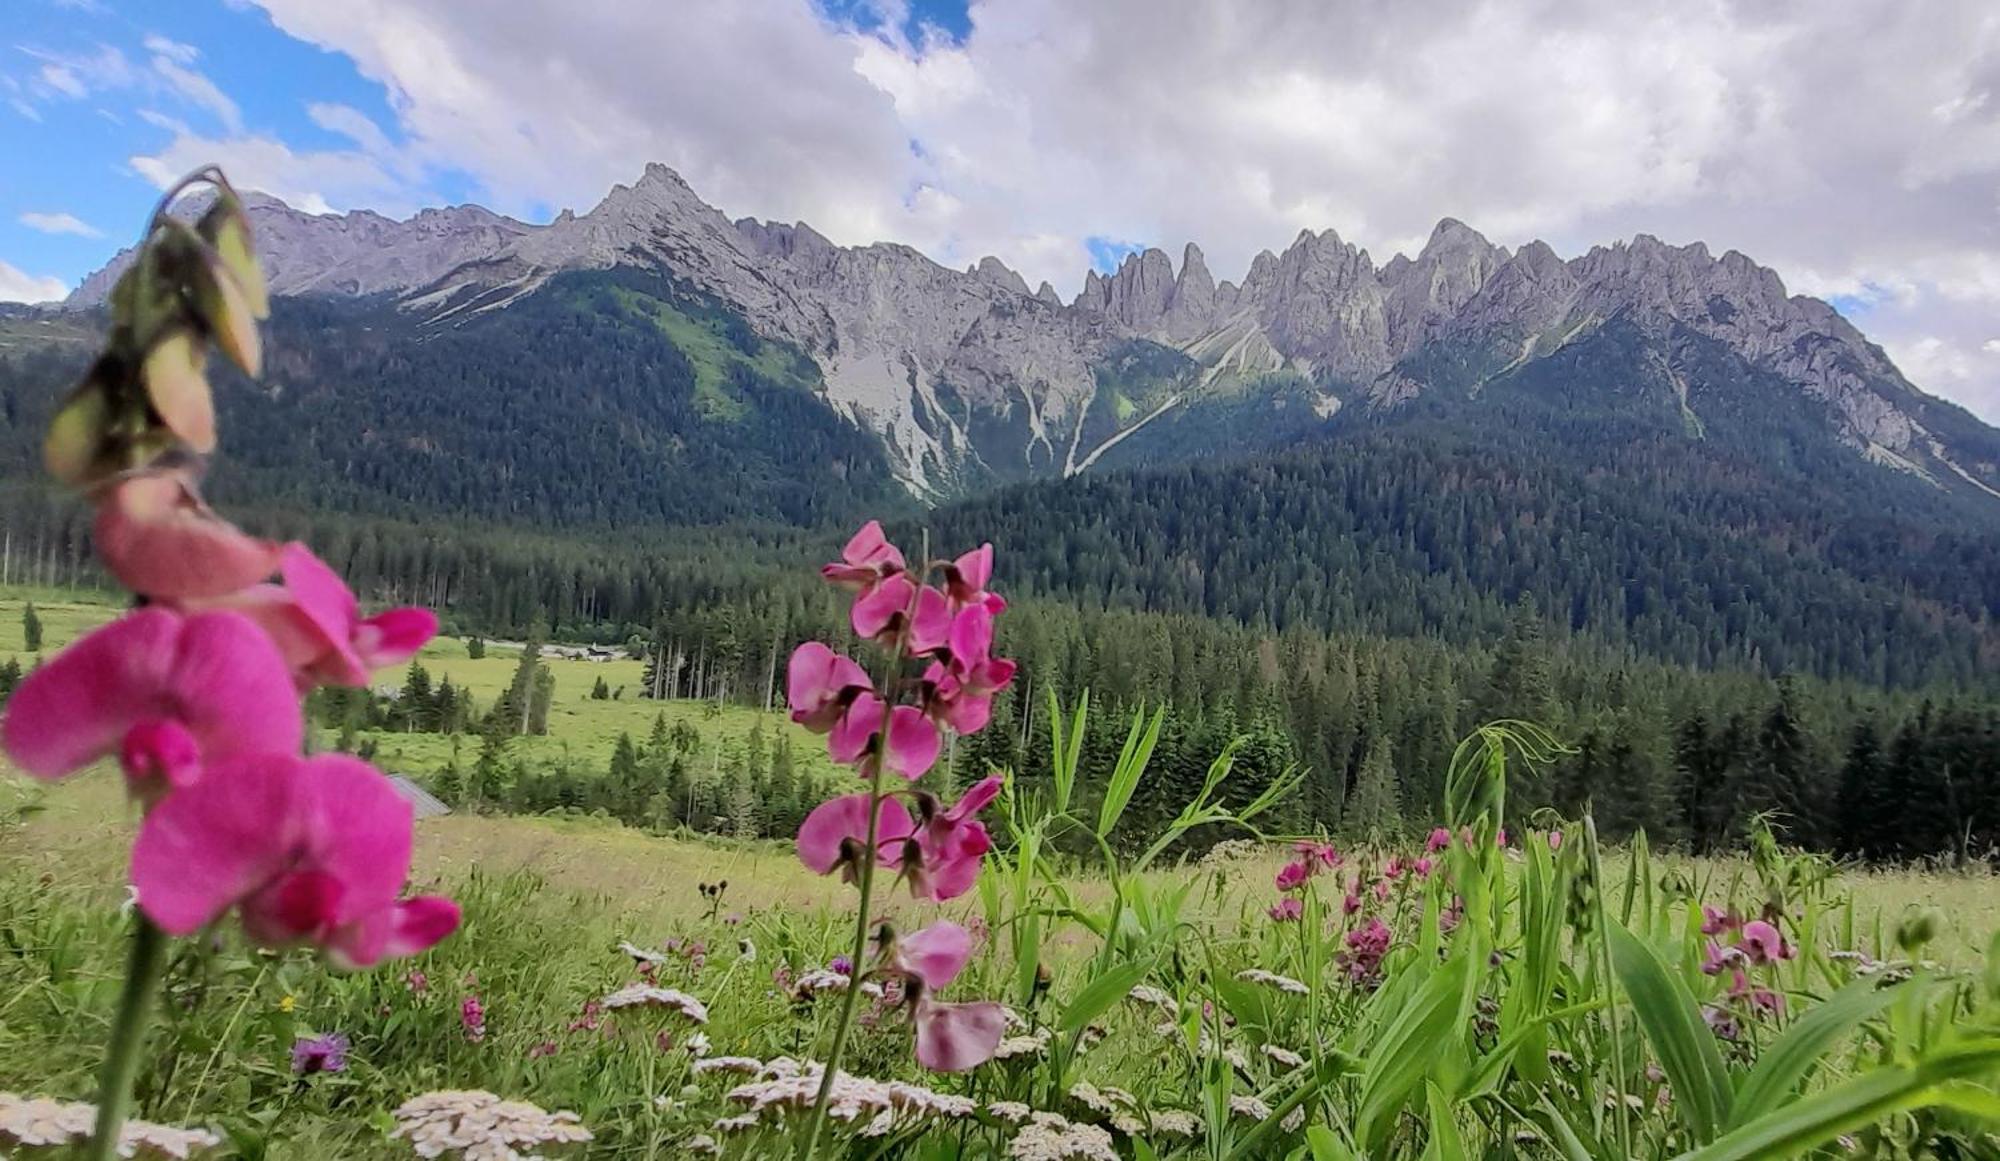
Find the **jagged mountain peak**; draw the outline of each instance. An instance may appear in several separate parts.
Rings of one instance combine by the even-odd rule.
[[[1924,418],[1941,406],[1910,387],[1882,352],[1825,302],[1788,294],[1779,275],[1733,249],[1716,259],[1700,241],[1676,246],[1644,233],[1565,260],[1539,240],[1511,252],[1456,218],[1441,218],[1415,256],[1397,253],[1381,266],[1332,228],[1302,229],[1281,252],[1259,251],[1240,282],[1216,281],[1198,244],[1185,242],[1178,265],[1158,246],[1127,254],[1110,274],[1086,271],[1081,293],[1067,305],[1046,281],[1036,289],[995,254],[951,270],[904,243],[838,246],[807,224],[726,218],[669,166],[653,164],[579,216],[567,210],[545,226],[528,225],[473,205],[426,210],[400,222],[369,212],[312,216],[254,194],[250,211],[277,294],[396,294],[430,326],[448,326],[519,300],[562,272],[629,265],[658,269],[738,313],[763,337],[794,345],[819,364],[828,403],[881,436],[899,475],[921,495],[948,494],[970,475],[1082,470],[1141,426],[1209,394],[1281,371],[1314,384],[1313,411],[1330,416],[1348,399],[1386,407],[1432,391],[1469,392],[1584,340],[1615,318],[1644,337],[1672,380],[1682,335],[1696,335],[1826,405],[1831,435],[1873,460],[1953,487],[1960,478],[1985,491],[2000,481],[2000,443],[1964,451]],[[1091,419],[1105,359],[1120,359],[1118,405]],[[115,261],[71,297],[75,306],[97,303],[123,265]],[[1172,349],[1173,358],[1135,359],[1134,339]],[[1955,431],[1987,431],[1968,417],[1946,423]],[[1158,378],[1135,384],[1128,376],[1141,364]],[[1441,344],[1455,352],[1439,364],[1424,359]],[[1442,380],[1426,367],[1457,367]]]

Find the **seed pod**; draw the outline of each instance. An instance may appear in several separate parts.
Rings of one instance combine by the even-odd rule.
[[[1914,956],[1918,950],[1934,941],[1944,924],[1943,912],[1935,906],[1926,906],[1906,917],[1898,927],[1895,938],[1898,945],[1906,954]]]
[[[241,202],[230,190],[222,189],[216,203],[203,216],[197,225],[198,232],[213,248],[223,267],[235,281],[253,318],[261,320],[269,317],[269,305],[267,285],[255,254],[251,230]]]
[[[201,244],[189,265],[189,285],[195,309],[222,352],[248,375],[255,377],[261,371],[261,342],[255,314],[240,285],[213,249]]]
[[[115,369],[110,356],[99,359],[54,416],[44,440],[43,453],[46,470],[60,482],[73,487],[85,486],[100,476],[112,422],[109,376]]]
[[[180,328],[157,341],[143,359],[142,376],[149,401],[163,424],[196,452],[205,454],[215,449],[216,437],[212,394],[202,369],[207,355],[202,343],[190,330]]]

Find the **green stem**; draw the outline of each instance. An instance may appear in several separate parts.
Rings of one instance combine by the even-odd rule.
[[[142,914],[135,916],[135,927],[128,968],[101,1077],[97,1120],[86,1153],[86,1161],[109,1161],[116,1157],[119,1139],[130,1110],[133,1085],[149,1021],[151,1003],[164,962],[168,941],[164,933]]]
[[[853,1022],[867,950],[868,923],[878,840],[880,763],[869,781],[868,823],[862,863],[857,884],[860,896],[850,959],[850,971],[833,1039],[814,1104],[809,1130],[802,1139],[797,1156],[800,1161],[810,1161],[825,1123],[825,1110]],[[888,734],[886,722],[890,711],[885,700],[883,743],[886,751]]]

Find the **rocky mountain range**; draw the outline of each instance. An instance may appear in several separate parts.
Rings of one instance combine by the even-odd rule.
[[[1511,251],[1446,218],[1414,257],[1397,254],[1382,264],[1332,231],[1302,231],[1282,253],[1260,252],[1240,281],[1215,280],[1198,246],[1187,244],[1178,266],[1158,248],[1131,255],[1109,276],[1092,271],[1069,303],[989,256],[961,272],[900,244],[839,247],[806,225],[728,219],[665,166],[651,165],[635,184],[617,186],[592,210],[534,226],[471,205],[425,211],[401,223],[367,211],[315,216],[258,195],[249,207],[275,294],[311,298],[384,298],[424,330],[452,329],[511,308],[566,273],[631,267],[656,272],[736,313],[762,340],[795,348],[811,360],[826,404],[880,438],[892,473],[921,498],[945,498],[992,479],[1077,474],[1150,425],[1219,405],[1302,404],[1320,425],[1393,415],[1421,402],[1447,407],[1508,386],[1616,332],[1621,360],[1592,373],[1666,393],[1690,440],[1705,437],[1718,361],[1797,393],[1825,437],[1872,462],[1946,490],[2000,501],[2000,433],[1912,386],[1878,347],[1824,301],[1787,294],[1779,275],[1733,250],[1716,258],[1700,242],[1676,248],[1646,234],[1566,260],[1539,241]],[[79,286],[68,307],[96,306],[130,255],[123,255]]]

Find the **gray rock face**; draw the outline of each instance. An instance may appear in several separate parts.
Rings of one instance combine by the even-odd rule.
[[[630,264],[658,268],[733,305],[763,335],[797,345],[820,365],[830,404],[880,435],[902,477],[918,495],[946,495],[969,469],[1076,471],[1156,414],[1226,383],[1252,383],[1271,371],[1294,371],[1319,382],[1324,416],[1347,404],[1393,408],[1434,388],[1406,360],[1435,342],[1469,343],[1494,355],[1494,376],[1557,351],[1617,317],[1664,341],[1678,328],[1705,336],[1827,404],[1837,437],[1874,461],[1949,482],[1966,470],[1918,418],[1925,401],[1881,352],[1825,302],[1787,295],[1779,276],[1734,250],[1716,259],[1699,243],[1677,248],[1645,235],[1565,261],[1538,240],[1511,254],[1453,218],[1441,221],[1415,258],[1397,255],[1381,267],[1333,231],[1303,231],[1282,254],[1258,253],[1240,284],[1214,279],[1198,246],[1187,244],[1178,270],[1159,248],[1129,255],[1111,277],[1088,271],[1080,295],[1066,306],[1047,282],[1036,289],[992,255],[959,272],[902,245],[837,246],[807,225],[726,219],[667,167],[652,164],[632,186],[618,185],[592,210],[535,227],[470,206],[425,211],[401,223],[367,212],[311,216],[257,194],[247,200],[274,292],[289,295],[400,295],[407,308],[437,322],[503,307],[562,271]],[[1083,434],[1105,352],[1140,338],[1185,352],[1199,369],[1156,393],[1111,436]],[[78,288],[68,305],[98,304],[131,257],[124,253]],[[993,443],[987,419],[1013,434],[1003,446]]]

